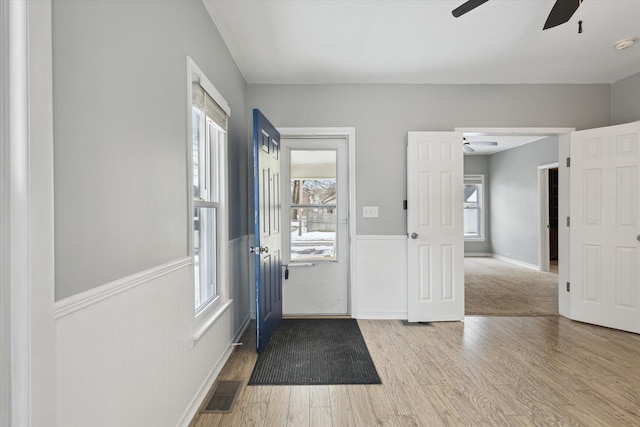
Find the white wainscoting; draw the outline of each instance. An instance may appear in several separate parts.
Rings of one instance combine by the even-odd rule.
[[[355,265],[351,267],[356,269],[356,290],[357,300],[355,305],[358,310],[352,314],[354,318],[369,319],[407,319],[407,237],[403,235],[358,235],[356,239],[357,249],[357,257]],[[538,270],[537,266],[520,261],[488,253],[468,253],[464,256],[484,256],[491,257],[515,264],[520,266]]]
[[[56,307],[57,357],[57,426],[187,426],[231,353],[233,339],[241,334],[249,320],[248,256],[244,250],[248,241],[246,236],[229,242],[230,275],[231,297],[241,299],[232,304],[197,342],[192,341],[193,315],[193,303],[191,293],[185,290],[191,285],[189,263],[178,261],[169,264],[180,268],[159,267],[161,274],[152,269],[149,276],[141,280],[140,275],[131,275],[131,281],[121,280],[114,285],[108,284],[101,288],[122,290],[97,300],[95,292],[88,292],[86,302],[79,296],[74,298],[72,311],[66,301],[59,302]]]
[[[253,265],[253,256],[249,252],[250,243],[253,241],[250,236],[244,236],[230,241],[229,248],[229,257],[230,261],[229,274],[229,281],[232,291],[232,296],[234,303],[233,329],[235,333],[233,341],[238,342],[251,319],[251,298],[253,286],[253,274],[251,269]]]
[[[256,319],[255,289],[255,255],[249,253],[249,247],[254,246],[255,242],[255,235],[253,234],[248,236],[248,242],[246,248],[248,254],[249,283],[250,301],[249,305],[250,315],[251,319]]]
[[[356,237],[357,251],[357,257],[355,265],[356,271],[357,300],[356,304],[357,310],[353,317],[364,319],[407,319],[407,237],[403,235],[399,236],[379,235],[360,235]]]

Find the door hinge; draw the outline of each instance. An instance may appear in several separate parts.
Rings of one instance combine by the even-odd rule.
[[[569,292],[570,292],[570,282],[566,282],[566,291]]]
[[[407,210],[407,200],[403,200],[403,209],[406,210]]]
[[[566,217],[566,226],[569,227],[570,227],[570,217]]]
[[[570,157],[567,157],[566,160],[566,167],[570,167],[571,164]]]

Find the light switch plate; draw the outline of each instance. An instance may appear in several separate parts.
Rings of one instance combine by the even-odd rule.
[[[376,206],[367,206],[363,207],[363,217],[372,218],[377,218],[378,216],[378,207]]]

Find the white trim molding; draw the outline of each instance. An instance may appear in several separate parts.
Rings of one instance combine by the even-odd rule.
[[[3,144],[3,201],[8,201],[8,206],[3,209],[3,226],[8,226],[8,237],[2,250],[3,264],[8,261],[9,269],[2,278],[3,296],[9,299],[8,307],[3,305],[2,318],[10,321],[9,328],[2,331],[3,339],[10,332],[9,342],[2,344],[2,377],[10,384],[2,388],[2,401],[0,423],[18,426],[46,425],[56,418],[56,336],[53,315],[54,285],[53,118],[52,40],[51,0],[2,2],[2,45],[3,52],[2,75],[4,88],[2,92]],[[8,369],[10,378],[4,377]]]
[[[195,330],[192,339],[192,345],[199,340],[208,330],[212,326],[222,317],[231,306],[234,300],[227,300],[220,306],[216,307],[215,311],[205,320],[202,324],[198,325],[198,329]]]
[[[466,127],[456,127],[453,131],[465,133],[474,133],[480,135],[516,135],[539,136],[557,135],[566,134],[575,131],[575,128],[538,127],[526,128],[494,127],[485,127],[481,128],[473,127],[470,128]]]
[[[494,254],[488,253],[470,252],[465,252],[464,256],[467,257],[492,257],[493,255]]]
[[[131,289],[191,265],[192,259],[188,257],[184,257],[114,281],[56,302],[54,316],[56,320],[72,313]]]
[[[499,260],[523,267],[539,271],[539,266],[522,261],[517,260],[503,256],[492,254],[491,257]]]
[[[11,265],[9,236],[11,231],[10,218],[10,188],[9,133],[9,109],[10,99],[7,89],[9,85],[9,61],[8,57],[9,37],[9,2],[0,1],[0,235],[4,237],[0,239],[0,378],[4,379],[0,383],[0,427],[7,427],[11,426],[11,396],[12,392],[11,353],[11,306],[10,302],[11,294],[10,290],[11,284],[9,271]]]
[[[32,353],[31,338],[31,317],[32,301],[29,289],[32,285],[30,273],[32,260],[30,244],[31,229],[30,216],[30,197],[29,151],[30,145],[29,135],[28,58],[28,6],[26,2],[8,2],[9,26],[9,44],[8,51],[9,61],[8,86],[9,148],[9,220],[10,224],[9,245],[9,266],[10,321],[11,329],[10,354],[11,374],[10,399],[10,425],[31,425],[32,407],[31,395],[32,387],[32,374],[29,362]]]

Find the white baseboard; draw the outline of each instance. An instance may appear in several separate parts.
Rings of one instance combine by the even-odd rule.
[[[251,316],[249,314],[242,323],[240,327],[236,332],[232,341],[234,343],[239,343],[241,339],[247,328],[251,320]]]
[[[493,258],[510,263],[523,267],[531,269],[538,271],[540,271],[540,270],[539,266],[528,263],[510,258],[494,254],[489,255]]]
[[[180,420],[177,425],[179,427],[188,427],[195,416],[207,395],[232,353],[234,346],[229,345],[222,356],[212,370],[198,392],[190,403],[187,409]]]
[[[493,254],[489,253],[481,253],[467,252],[463,255],[466,257],[493,257]]]

